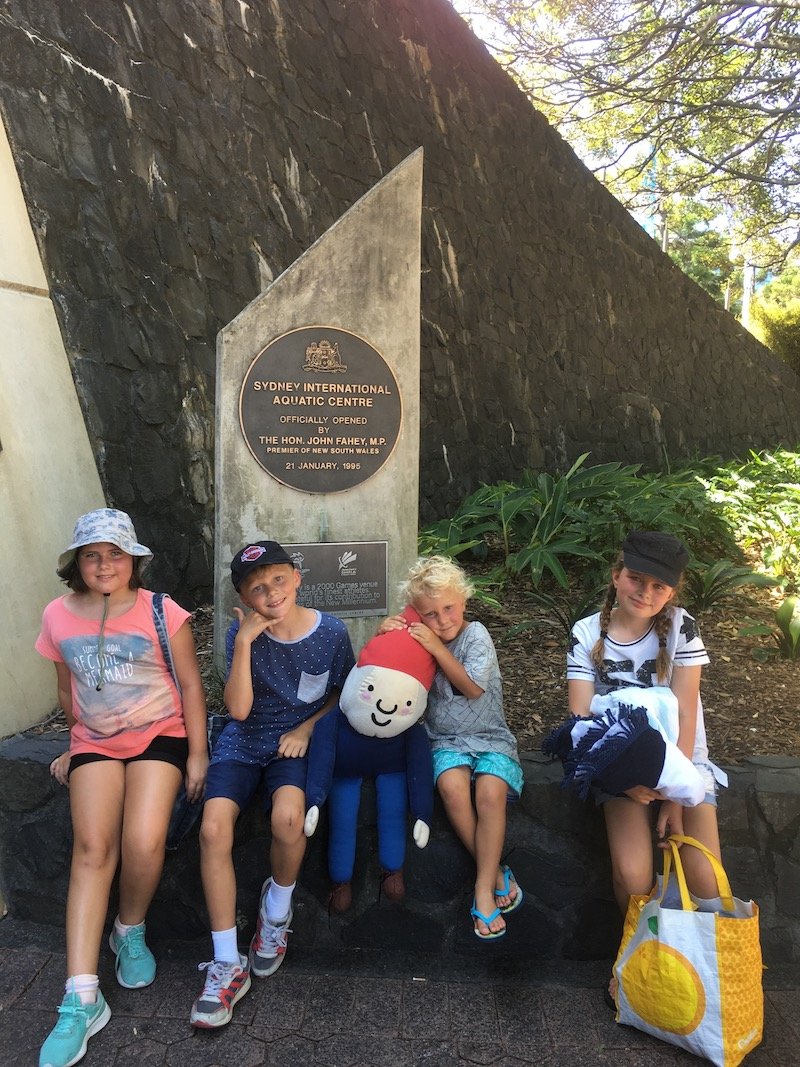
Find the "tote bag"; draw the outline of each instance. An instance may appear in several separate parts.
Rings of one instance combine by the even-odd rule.
[[[733,898],[727,876],[720,862],[696,839],[675,834],[668,839],[670,849],[664,853],[664,876],[648,896],[632,896],[627,910],[621,944],[613,970],[618,982],[617,1020],[710,1060],[717,1067],[736,1067],[761,1040],[763,1029],[762,967],[757,904]],[[700,912],[689,895],[678,844],[702,850],[714,870],[722,905],[719,912]]]

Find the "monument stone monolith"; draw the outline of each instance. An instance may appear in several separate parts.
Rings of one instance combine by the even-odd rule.
[[[376,619],[396,607],[395,589],[415,555],[418,525],[420,241],[423,152],[419,148],[371,189],[218,335],[216,421],[215,651],[218,663],[223,659],[224,634],[238,599],[230,581],[229,560],[248,540],[273,539],[287,546],[304,576],[299,599],[308,606],[333,611],[346,621],[356,650],[375,631]]]

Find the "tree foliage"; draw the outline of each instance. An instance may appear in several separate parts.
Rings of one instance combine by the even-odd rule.
[[[764,285],[758,293],[754,306],[755,330],[770,349],[800,374],[800,266],[794,265],[788,268],[778,277]]]
[[[667,218],[669,230],[669,254],[678,265],[713,297],[735,313],[739,310],[741,293],[741,273],[730,259],[730,241],[717,227],[713,226],[715,211],[711,208],[693,201],[683,200],[671,205]]]
[[[796,3],[771,2],[727,3],[714,0],[481,0],[455,0],[463,12],[467,6],[484,20],[476,26],[536,105],[554,121],[579,152],[597,161],[605,179],[614,174],[617,194],[627,189],[629,206],[639,206],[654,186],[668,195],[702,196],[704,202],[735,211],[740,244],[752,246],[767,234],[777,238],[784,249],[798,242],[800,204],[800,8]]]

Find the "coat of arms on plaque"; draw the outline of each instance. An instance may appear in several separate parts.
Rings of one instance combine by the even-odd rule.
[[[331,344],[326,338],[318,342],[313,342],[306,347],[305,354],[304,370],[329,373],[346,372],[347,366],[342,361],[337,342]]]

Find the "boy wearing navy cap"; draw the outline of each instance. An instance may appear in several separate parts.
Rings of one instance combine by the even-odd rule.
[[[203,886],[212,929],[214,960],[200,966],[207,971],[204,988],[192,1007],[191,1024],[199,1028],[217,1028],[231,1021],[234,1004],[251,988],[250,972],[261,978],[275,972],[284,959],[292,914],[292,894],[305,852],[304,819],[308,745],[315,722],[333,706],[355,659],[345,625],[333,616],[297,604],[301,576],[283,547],[275,541],[256,541],[239,550],[231,563],[231,577],[246,611],[239,608],[226,636],[227,679],[223,696],[231,719],[217,742],[210,764],[200,837]],[[236,924],[236,884],[232,853],[235,820],[261,786],[271,826],[270,875],[262,886],[256,929],[247,958],[239,953]]]

